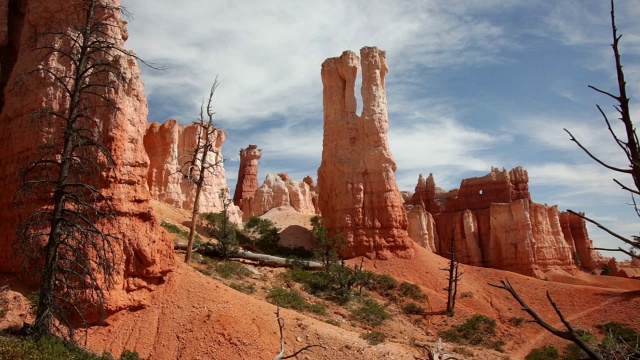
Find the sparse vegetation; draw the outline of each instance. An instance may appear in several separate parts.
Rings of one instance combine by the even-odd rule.
[[[374,274],[366,288],[388,298],[392,293],[398,286],[398,281],[390,275],[384,274]]]
[[[465,292],[464,292],[460,294],[460,297],[463,298],[473,298],[473,292],[469,291]]]
[[[117,360],[110,353],[106,352],[102,355],[95,354],[74,344],[66,344],[57,337],[43,338],[37,341],[31,340],[21,340],[10,338],[0,337],[0,350],[1,358],[5,360],[98,360]],[[120,358],[122,360],[141,360],[138,353],[125,350]]]
[[[385,341],[387,336],[383,333],[378,331],[373,331],[375,332],[366,333],[361,335],[361,338],[365,339],[371,345],[376,345],[381,343]]]
[[[234,289],[243,293],[248,294],[252,294],[256,292],[256,288],[254,284],[235,283],[231,283],[229,286]]]
[[[536,348],[531,351],[525,358],[525,360],[553,360],[560,359],[560,354],[558,350],[555,346],[551,345],[547,345],[540,348]]]
[[[188,240],[189,232],[180,228],[180,227],[174,224],[167,222],[163,220],[161,223],[161,226],[170,233],[178,235],[181,239]],[[195,238],[195,243],[200,244],[203,242],[202,238],[198,235],[196,233]]]
[[[203,268],[199,268],[196,270],[206,276],[211,276],[213,274],[209,269]]]
[[[608,264],[604,264],[601,272],[600,275],[609,276],[613,275],[612,274],[612,271]]]
[[[401,282],[399,286],[399,290],[400,294],[404,297],[410,297],[411,299],[419,301],[425,299],[425,295],[422,291],[418,285],[405,282]]]
[[[403,312],[406,314],[413,315],[424,315],[425,311],[424,307],[421,306],[413,302],[408,302],[410,303],[405,304],[403,308]]]
[[[285,289],[281,287],[277,287],[268,292],[267,298],[272,304],[286,308],[298,310],[305,310],[309,304],[302,296],[300,293],[295,290],[291,290]]]
[[[277,287],[268,292],[267,298],[269,302],[275,305],[291,309],[303,311],[309,311],[321,315],[326,315],[326,307],[322,303],[311,304],[305,300],[303,296],[298,291],[291,289],[285,289],[281,287]]]
[[[637,359],[640,358],[640,334],[634,329],[624,324],[614,322],[610,322],[596,327],[605,334],[599,346],[599,350],[604,354],[619,356],[623,358]]]
[[[372,299],[365,299],[361,306],[352,311],[353,316],[358,320],[372,326],[377,326],[381,325],[384,321],[391,318],[390,314],[386,312],[385,306],[381,305],[376,301]]]
[[[509,323],[513,325],[518,327],[522,325],[524,323],[525,319],[521,317],[512,317],[509,319]]]
[[[228,196],[226,189],[221,189],[218,194],[223,206],[223,210],[218,213],[207,213],[202,215],[206,229],[210,236],[215,237],[218,241],[213,246],[216,253],[220,255],[225,260],[238,254],[238,230],[237,225],[229,220],[228,208],[232,204],[232,200]]]
[[[479,345],[488,348],[494,349],[499,351],[503,351],[502,347],[506,343],[500,339],[495,340],[496,336],[496,321],[483,315],[477,315],[473,316],[465,321],[464,323],[454,326],[448,330],[441,332],[440,335],[443,340],[455,343],[467,345]]]
[[[215,270],[217,274],[221,277],[225,279],[241,279],[251,275],[251,271],[240,263],[233,261],[228,261],[227,260],[218,262],[215,266]]]

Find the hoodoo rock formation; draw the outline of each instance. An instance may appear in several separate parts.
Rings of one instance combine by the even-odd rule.
[[[245,149],[240,149],[240,164],[237,183],[233,199],[235,205],[242,209],[243,199],[251,198],[259,187],[258,180],[258,161],[262,155],[261,149],[257,149],[257,145],[250,145]]]
[[[276,174],[270,173],[265,179],[264,183],[254,193],[252,197],[243,199],[243,221],[247,221],[252,216],[260,216],[272,209],[282,206],[289,206],[299,213],[306,214],[316,214],[314,202],[317,196],[313,188],[309,185],[308,181],[297,182],[291,179],[287,173]]]
[[[95,108],[95,118],[102,120],[102,143],[111,153],[115,164],[100,174],[101,191],[110,199],[116,215],[115,228],[121,240],[116,250],[116,283],[108,295],[107,310],[111,312],[131,306],[141,307],[146,304],[147,295],[175,265],[172,244],[157,220],[149,202],[150,196],[147,186],[149,160],[143,146],[143,139],[147,124],[147,106],[139,71],[135,58],[121,56],[111,65],[120,69],[124,76],[122,81],[112,83],[107,96],[113,100],[119,110],[112,116],[102,112],[105,108]],[[53,52],[35,51],[35,34],[51,30],[74,31],[73,26],[82,18],[83,8],[74,1],[64,0],[43,0],[13,1],[7,13],[6,0],[1,2],[0,22],[1,69],[0,83],[4,94],[0,116],[0,182],[4,185],[0,197],[0,272],[15,272],[20,268],[12,249],[16,244],[16,225],[25,217],[14,207],[13,198],[19,185],[17,175],[29,162],[37,158],[39,147],[51,133],[60,130],[53,127],[42,129],[43,123],[34,125],[32,115],[44,106],[55,108],[64,113],[59,107],[65,94],[46,77],[37,75],[24,78],[25,73],[40,66],[61,69],[70,65]],[[108,28],[112,39],[118,47],[123,48],[127,35],[124,21],[120,20],[119,14],[105,12],[105,20],[120,25]],[[114,0],[112,5],[117,6],[120,1]]]
[[[567,212],[560,212],[560,221],[565,240],[572,248],[576,256],[576,260],[580,266],[587,270],[593,270],[605,264],[608,260],[599,252],[592,249],[594,248],[592,240],[589,239],[587,230],[585,220],[577,215]]]
[[[323,63],[321,73],[323,84],[324,127],[322,162],[318,172],[319,208],[324,217],[326,226],[331,234],[339,234],[347,240],[346,248],[341,255],[347,258],[359,256],[382,259],[394,256],[409,258],[413,257],[413,243],[407,233],[407,216],[403,206],[403,200],[395,181],[396,166],[387,142],[388,119],[385,78],[388,68],[384,52],[374,47],[363,47],[361,51],[362,62],[354,52],[346,51],[339,57],[326,59]],[[356,114],[355,82],[360,64],[362,64],[362,83],[361,92],[363,104],[361,116]]]
[[[420,175],[412,198],[414,207],[410,213],[418,213],[410,217],[410,228],[429,228],[424,224],[412,224],[427,219],[432,215],[435,223],[431,234],[411,232],[412,238],[421,245],[425,237],[434,239],[435,252],[447,257],[452,238],[456,241],[455,247],[456,255],[463,263],[512,271],[543,278],[543,272],[552,268],[574,273],[580,265],[589,271],[604,264],[605,260],[597,251],[591,250],[591,242],[588,238],[584,220],[572,214],[559,212],[556,206],[547,206],[532,202],[528,187],[528,173],[520,166],[509,171],[492,168],[490,173],[482,177],[463,179],[460,188],[448,192],[436,187],[432,173],[427,179]]]
[[[154,123],[149,124],[144,139],[144,145],[150,160],[147,182],[152,198],[188,210],[192,210],[195,199],[195,186],[178,171],[191,157],[190,153],[196,144],[199,128],[197,124],[179,125],[177,120],[167,120],[164,124]],[[225,132],[219,129],[214,134],[215,139],[212,139],[213,151],[209,153],[208,164],[217,164],[215,168],[206,176],[200,198],[199,209],[201,213],[222,211],[223,207],[222,200],[219,195],[220,189],[229,194],[222,158],[222,146],[226,137]],[[228,210],[231,221],[238,223],[242,222],[238,207],[231,205]]]

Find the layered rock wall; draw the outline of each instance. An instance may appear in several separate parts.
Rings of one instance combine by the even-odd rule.
[[[29,162],[39,158],[40,146],[53,139],[60,133],[60,126],[46,121],[34,123],[38,111],[48,107],[64,113],[67,98],[61,87],[40,72],[24,78],[25,73],[39,67],[45,67],[60,72],[69,70],[69,63],[54,53],[34,50],[36,38],[33,34],[49,31],[67,31],[73,33],[75,26],[83,23],[82,3],[71,0],[12,1],[8,12],[3,11],[6,1],[0,6],[0,28],[9,23],[7,36],[0,29],[0,44],[6,44],[0,50],[2,61],[1,69],[4,98],[0,115],[0,181],[3,185],[0,199],[0,272],[16,272],[20,268],[13,250],[16,245],[16,226],[27,214],[16,209],[14,198],[19,185],[18,175]],[[113,311],[132,306],[144,306],[147,292],[153,289],[174,266],[172,244],[157,220],[149,202],[150,196],[147,186],[149,159],[144,149],[143,140],[147,124],[147,105],[136,59],[119,55],[111,64],[123,73],[122,81],[113,81],[106,94],[116,105],[119,111],[113,113],[104,107],[93,109],[94,118],[99,120],[102,133],[99,140],[110,151],[114,163],[92,180],[111,201],[116,218],[112,233],[120,237],[115,253],[117,267],[114,288],[109,292],[107,311]],[[101,20],[111,24],[108,31],[117,46],[123,48],[127,36],[125,23],[116,12],[99,13]],[[114,0],[112,5],[119,5],[119,1]]]
[[[264,182],[254,193],[252,197],[243,199],[242,203],[243,221],[247,221],[252,216],[260,216],[274,208],[282,206],[289,206],[299,213],[306,214],[316,214],[314,200],[318,197],[307,181],[297,182],[293,180],[286,173],[278,174],[269,173]]]
[[[388,68],[384,52],[374,47],[366,47],[361,50],[362,62],[354,52],[346,51],[339,57],[327,59],[323,62],[321,73],[323,85],[324,129],[322,162],[318,172],[319,208],[325,219],[325,224],[331,235],[339,234],[347,239],[347,247],[341,255],[347,258],[362,256],[384,259],[393,256],[408,258],[413,256],[412,242],[407,233],[407,217],[403,207],[403,201],[395,181],[396,166],[387,142],[388,119],[385,78]],[[363,104],[361,116],[356,114],[355,82],[360,64],[362,64],[362,83],[361,92]]]
[[[597,251],[591,250],[592,244],[588,237],[584,220],[575,215],[559,212],[556,206],[547,206],[532,202],[528,187],[528,173],[519,166],[509,171],[492,168],[490,173],[485,176],[462,180],[460,189],[447,192],[436,187],[431,173],[427,179],[420,175],[412,201],[414,207],[425,207],[434,218],[436,235],[439,239],[434,250],[443,256],[448,256],[452,237],[456,242],[456,255],[464,263],[513,271],[542,278],[544,272],[551,269],[558,269],[573,273],[581,266],[589,271],[605,264],[606,260]],[[410,222],[423,221],[427,216],[410,217]],[[412,239],[422,244],[420,234],[412,232]],[[418,228],[426,224],[410,224],[410,228]]]
[[[179,172],[192,157],[190,153],[196,145],[198,136],[199,126],[195,124],[180,126],[177,120],[167,120],[164,124],[154,123],[149,124],[144,139],[144,146],[148,154],[150,162],[147,181],[152,197],[157,200],[188,210],[192,210],[195,202],[195,186]],[[223,211],[223,200],[220,196],[221,189],[228,197],[229,192],[222,160],[222,146],[226,137],[225,132],[219,129],[212,134],[213,151],[209,152],[207,163],[217,165],[206,175],[200,198],[199,210],[202,213]],[[240,223],[242,217],[237,206],[232,205],[228,209],[230,220],[236,223]]]

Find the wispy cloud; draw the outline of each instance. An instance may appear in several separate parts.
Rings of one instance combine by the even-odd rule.
[[[561,128],[566,128],[603,159],[624,165],[595,107],[598,102],[615,119],[609,100],[585,88],[590,83],[611,91],[616,85],[611,53],[608,2],[597,0],[570,1],[468,0],[437,1],[335,0],[308,2],[289,0],[250,1],[194,0],[122,0],[135,16],[129,27],[130,38],[127,45],[145,59],[170,68],[165,71],[142,70],[150,108],[150,121],[163,121],[172,117],[186,123],[194,119],[216,73],[222,82],[214,99],[217,122],[228,134],[224,149],[229,186],[235,187],[238,149],[252,143],[264,149],[260,169],[260,182],[268,172],[289,172],[295,180],[317,171],[322,152],[322,86],[319,67],[326,58],[340,55],[343,50],[357,50],[364,46],[377,46],[386,51],[390,69],[387,79],[390,120],[389,142],[398,167],[396,179],[401,190],[413,190],[419,173],[434,173],[438,186],[448,189],[458,187],[463,177],[486,175],[492,166],[507,167],[522,165],[529,171],[534,200],[561,204],[599,215],[611,215],[623,210],[600,211],[603,207],[627,201],[610,179],[615,177],[589,160]],[[621,47],[634,118],[640,118],[637,100],[640,89],[640,6],[634,0],[617,2],[620,33],[624,34]]]

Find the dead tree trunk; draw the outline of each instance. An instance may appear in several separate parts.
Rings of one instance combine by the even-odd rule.
[[[195,146],[190,150],[188,155],[190,159],[183,163],[178,171],[193,184],[195,185],[195,194],[194,205],[192,211],[192,218],[185,258],[186,263],[190,262],[199,214],[199,205],[201,193],[207,176],[214,172],[216,167],[218,167],[222,161],[218,156],[219,155],[215,149],[215,141],[218,135],[218,130],[213,123],[212,99],[219,83],[216,77],[211,89],[205,110],[204,103],[201,107],[200,117],[195,123],[198,127],[198,132]],[[213,162],[209,159],[213,155]],[[205,111],[207,118],[205,121]]]
[[[450,256],[449,267],[447,268],[443,268],[440,270],[448,271],[448,285],[445,289],[448,293],[447,304],[446,309],[446,313],[453,317],[455,307],[455,303],[457,295],[458,285],[459,280],[463,273],[459,273],[459,264],[456,259],[455,242],[455,227],[452,232],[451,241],[451,248],[449,252]]]

